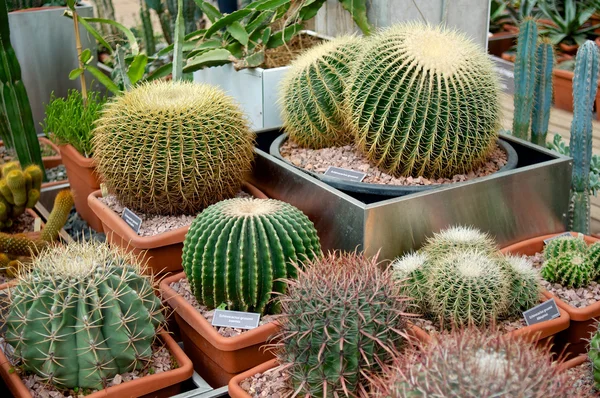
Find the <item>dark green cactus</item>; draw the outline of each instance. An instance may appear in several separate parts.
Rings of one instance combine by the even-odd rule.
[[[14,50],[11,45],[7,5],[6,0],[0,0],[0,131],[2,139],[7,148],[15,150],[18,160],[23,167],[33,164],[37,165],[43,170],[41,152],[35,128],[31,109],[25,86],[21,78],[21,69]]]
[[[357,137],[357,147],[367,158],[381,169],[396,176],[448,177],[470,171],[484,163],[496,145],[500,117],[499,80],[491,61],[485,52],[462,34],[440,26],[433,26],[416,23],[404,23],[387,28],[368,41],[354,68],[347,96],[351,132]]]
[[[554,239],[548,242],[544,248],[543,253],[545,259],[549,259],[557,257],[567,252],[574,252],[585,253],[587,250],[587,244],[583,239],[575,237],[562,237],[560,238]]]
[[[305,270],[298,270],[298,280],[287,280],[287,294],[281,297],[282,310],[281,331],[277,339],[277,356],[289,375],[292,389],[299,396],[323,397],[368,396],[365,389],[370,376],[379,373],[382,367],[391,362],[399,349],[403,348],[407,323],[405,298],[398,295],[389,268],[382,272],[376,260],[367,258],[361,254],[351,253],[347,254],[329,253],[324,259],[305,264]]]
[[[416,307],[417,312],[425,313],[427,306],[425,299],[427,293],[425,285],[425,279],[424,270],[428,256],[423,252],[413,252],[405,255],[392,263],[392,268],[394,277],[401,287],[402,294],[409,298],[411,303]]]
[[[576,63],[573,80],[573,112],[574,116],[570,133],[570,153],[573,160],[570,212],[570,227],[572,231],[589,234],[590,222],[590,192],[589,181],[590,165],[592,154],[592,114],[597,90],[599,67],[599,61],[598,46],[592,41],[587,40],[579,49],[576,58]]]
[[[594,278],[600,277],[600,242],[595,242],[589,246],[586,255],[586,259],[589,263],[593,265],[595,272]]]
[[[594,334],[590,341],[589,347],[588,356],[592,364],[593,376],[595,384],[596,389],[600,389],[600,332],[598,329]]]
[[[211,309],[225,302],[229,309],[263,313],[278,312],[269,302],[272,298],[272,292],[283,292],[285,285],[278,280],[282,278],[292,278],[296,276],[296,269],[290,262],[311,260],[322,253],[316,231],[312,223],[301,211],[286,203],[275,200],[238,198],[223,201],[209,207],[199,214],[192,224],[184,242],[182,261],[183,267],[193,292],[199,302]]]
[[[570,288],[577,288],[589,285],[595,276],[596,272],[593,264],[587,261],[586,254],[574,251],[562,253],[558,256],[546,260],[541,270],[542,277],[549,282],[554,283],[559,283],[564,286]]]
[[[20,359],[23,369],[36,374],[41,380],[63,388],[80,388],[103,389],[115,375],[143,368],[152,359],[152,345],[155,340],[157,327],[162,323],[161,303],[155,293],[152,282],[130,257],[99,243],[83,242],[50,249],[34,259],[30,272],[19,274],[18,283],[11,291],[4,337],[14,348],[16,358]]]
[[[507,268],[511,276],[510,294],[511,302],[509,305],[509,315],[521,315],[523,311],[533,308],[540,303],[541,293],[541,283],[539,274],[531,262],[527,257],[509,255],[505,257]]]
[[[156,52],[156,48],[155,44],[154,35],[151,18],[150,16],[150,12],[145,0],[140,0],[140,16],[142,23],[144,46],[147,54],[152,55]]]
[[[538,35],[537,23],[531,18],[527,18],[520,24],[516,58],[514,68],[515,91],[514,98],[514,106],[513,135],[519,138],[527,140],[529,137],[529,130],[532,113],[534,97],[534,92],[536,80],[536,47]]]
[[[531,142],[541,146],[546,147],[546,140],[552,103],[552,95],[553,85],[552,83],[553,75],[552,71],[554,66],[554,52],[552,43],[548,39],[544,39],[537,45],[537,75],[534,96],[534,103],[532,115],[531,134]]]

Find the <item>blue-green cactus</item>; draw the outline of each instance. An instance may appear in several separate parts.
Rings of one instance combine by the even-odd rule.
[[[534,95],[534,104],[532,118],[532,123],[531,142],[545,147],[550,115],[550,111],[552,104],[552,71],[554,64],[554,53],[552,44],[547,38],[538,43],[536,59],[538,75],[537,76]]]
[[[592,41],[587,41],[579,49],[577,54],[573,82],[573,112],[574,116],[570,134],[570,154],[573,159],[570,212],[570,227],[572,231],[589,234],[590,220],[590,194],[589,177],[592,154],[592,113],[597,89],[600,57],[597,45]]]
[[[533,105],[534,90],[535,86],[536,66],[535,60],[538,31],[536,22],[530,18],[526,18],[521,24],[517,47],[517,52],[514,69],[515,90],[514,99],[513,135],[519,138],[528,139],[531,116]]]

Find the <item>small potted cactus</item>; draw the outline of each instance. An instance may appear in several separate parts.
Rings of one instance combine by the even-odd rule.
[[[92,140],[93,156],[99,174],[111,196],[105,198],[99,190],[87,197],[89,205],[100,219],[109,242],[119,245],[139,254],[145,253],[149,258],[149,266],[157,273],[181,270],[181,253],[184,238],[194,217],[204,208],[223,199],[245,194],[241,189],[253,196],[267,198],[259,190],[244,182],[245,174],[251,170],[254,138],[241,111],[231,98],[212,86],[187,82],[167,82],[163,81],[138,85],[107,103],[97,121]],[[120,216],[125,206],[143,219],[142,229],[148,224],[148,229],[137,234]]]
[[[197,216],[186,236],[183,247],[183,272],[164,279],[161,283],[162,298],[175,310],[175,318],[180,328],[186,351],[194,361],[196,371],[214,387],[225,385],[235,375],[272,358],[272,353],[260,349],[279,328],[272,315],[279,312],[279,306],[273,300],[276,295],[284,292],[286,286],[279,279],[297,277],[297,271],[292,262],[306,262],[321,256],[321,250],[317,233],[311,221],[301,211],[286,203],[272,199],[234,198],[210,206]],[[231,310],[258,313],[262,315],[259,327],[249,330],[213,327],[210,322],[216,307]]]
[[[36,258],[30,271],[20,272],[16,284],[10,291],[4,322],[0,373],[15,397],[33,397],[32,384],[41,384],[40,388],[51,394],[56,391],[70,395],[82,392],[89,397],[112,396],[168,396],[178,392],[179,383],[193,375],[191,362],[170,336],[161,329],[164,319],[160,301],[156,295],[151,276],[145,275],[134,257],[104,244],[85,241],[48,249]]]
[[[375,258],[369,258],[359,253],[343,253],[336,252],[328,254],[322,259],[304,263],[304,269],[297,269],[297,280],[286,280],[287,292],[278,300],[282,307],[281,330],[274,345],[277,358],[237,376],[229,382],[229,393],[233,398],[267,396],[290,396],[294,393],[299,396],[369,396],[369,380],[380,373],[383,367],[391,364],[396,354],[409,345],[406,298],[398,294],[389,267],[383,271]]]
[[[563,310],[558,318],[527,326],[521,313],[547,300],[543,297],[538,273],[529,261],[520,257],[500,255],[493,239],[476,229],[467,227],[453,227],[434,234],[418,252],[407,254],[391,263],[402,294],[410,297],[414,312],[423,316],[413,321],[417,327],[424,329],[433,337],[451,328],[468,326],[479,327],[492,326],[509,335],[524,337],[536,342],[545,341],[569,326],[569,315]]]
[[[516,167],[517,155],[513,148],[498,136],[500,116],[499,79],[487,54],[461,34],[447,29],[415,23],[404,23],[386,29],[368,39],[353,37],[337,38],[310,50],[294,61],[282,85],[281,98],[285,134],[272,142],[270,153],[341,190],[393,197],[418,192]],[[367,174],[362,181],[350,181],[324,174],[329,166],[350,169]]]

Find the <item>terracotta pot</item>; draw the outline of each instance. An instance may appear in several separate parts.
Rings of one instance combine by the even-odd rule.
[[[493,34],[488,40],[488,53],[496,56],[501,57],[503,53],[509,50],[516,45],[516,40],[518,36],[518,33],[504,31]]]
[[[146,261],[147,265],[155,275],[182,270],[181,261],[183,242],[190,226],[179,228],[152,236],[138,236],[121,217],[97,199],[102,196],[100,189],[88,195],[88,205],[101,221],[102,229],[111,245],[115,245],[135,254]],[[257,188],[249,183],[244,182],[242,189],[256,198],[267,199],[268,197]]]
[[[180,383],[192,376],[193,372],[192,363],[174,340],[166,332],[162,332],[160,337],[178,364],[178,368],[166,372],[150,375],[123,383],[94,393],[86,396],[86,398],[96,398],[105,397],[118,398],[141,397],[149,398],[160,397],[169,397],[179,393],[181,389]],[[17,398],[31,398],[32,396],[17,373],[10,371],[11,365],[1,349],[0,351],[0,374],[13,395]]]
[[[583,308],[576,308],[566,303],[549,291],[544,290],[543,294],[547,299],[554,298],[558,306],[569,314],[570,320],[570,325],[568,329],[559,333],[556,337],[556,348],[559,353],[561,349],[566,348],[565,354],[573,356],[587,352],[587,341],[596,330],[597,323],[596,318],[600,317],[600,301]],[[543,251],[544,244],[544,240],[558,234],[551,234],[526,240],[504,248],[501,252],[524,255],[532,255]],[[600,240],[589,236],[584,236],[585,241],[590,244]],[[578,236],[578,233],[572,233],[573,236]]]
[[[574,73],[566,70],[554,69],[553,74],[554,107],[573,112],[573,97],[572,93],[573,89],[572,84]],[[600,109],[600,89],[596,95],[595,105],[596,103],[596,109]],[[600,121],[600,112],[597,112],[597,117]]]
[[[276,359],[272,359],[238,375],[234,377],[229,381],[228,386],[228,393],[231,398],[251,398],[251,396],[244,390],[240,386],[243,381],[253,376],[258,373],[262,373],[279,365]]]
[[[580,45],[576,44],[571,45],[563,43],[559,43],[559,48],[562,52],[567,54],[574,55],[577,53],[579,46]]]
[[[160,285],[162,297],[175,312],[175,318],[179,326],[186,353],[191,357],[196,371],[214,388],[224,386],[235,375],[273,358],[273,354],[269,351],[261,350],[269,338],[277,333],[279,325],[275,322],[270,322],[237,336],[231,337],[221,336],[211,324],[188,302],[168,285],[185,277],[185,273],[182,272],[164,279]]]
[[[515,53],[509,52],[505,52],[501,54],[501,58],[506,61],[513,63],[515,62],[516,57]]]
[[[580,355],[576,357],[566,361],[559,364],[559,368],[561,371],[565,371],[569,369],[574,368],[583,364],[588,360],[588,356],[586,355]]]
[[[42,144],[46,144],[52,147],[57,155],[53,156],[48,156],[42,157],[42,161],[45,169],[57,167],[63,163],[59,147],[57,146],[48,139],[44,137],[38,137],[38,141]],[[67,180],[63,180],[59,181],[42,183],[42,187],[51,187],[56,185],[65,184],[67,183]],[[4,143],[0,141],[0,146],[4,146]]]
[[[69,182],[74,197],[75,207],[78,213],[88,224],[92,228],[98,232],[103,232],[102,223],[96,214],[93,212],[88,203],[88,197],[91,193],[100,189],[100,180],[98,175],[95,170],[95,164],[93,159],[84,157],[71,145],[60,145],[60,151],[64,164],[66,168]]]

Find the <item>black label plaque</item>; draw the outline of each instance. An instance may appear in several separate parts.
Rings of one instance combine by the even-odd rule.
[[[560,312],[558,308],[554,299],[552,298],[533,308],[524,312],[523,315],[528,326],[542,322],[551,320],[560,317]]]
[[[142,223],[142,219],[137,215],[127,208],[125,208],[122,214],[122,219],[133,229],[136,234],[138,234]]]
[[[218,326],[245,329],[253,329],[258,326],[260,318],[260,314],[256,313],[252,313],[226,310],[216,309],[212,321],[212,326]]]
[[[366,174],[364,173],[348,169],[341,168],[329,166],[327,170],[325,171],[324,175],[352,181],[361,182],[365,178]]]

